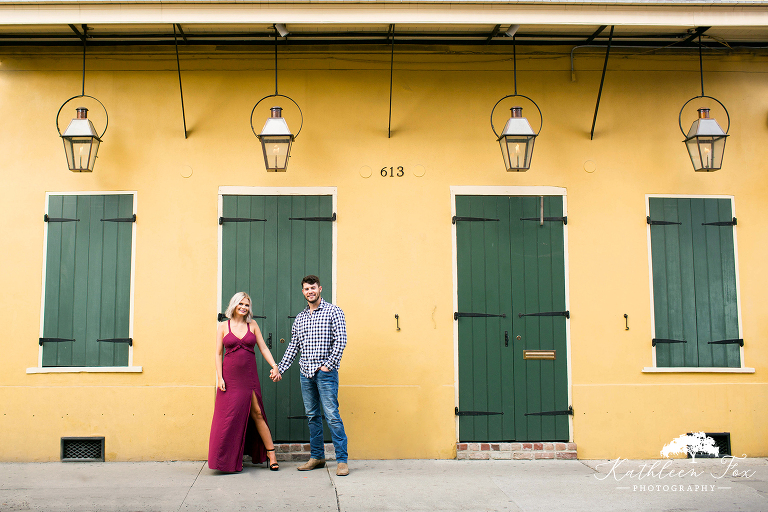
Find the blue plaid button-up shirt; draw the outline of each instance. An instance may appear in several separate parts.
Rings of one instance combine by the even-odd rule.
[[[319,306],[314,312],[310,312],[309,305],[296,316],[292,329],[291,340],[278,366],[278,371],[282,374],[290,367],[298,351],[302,352],[299,360],[301,374],[311,379],[322,365],[331,370],[338,370],[346,343],[346,329],[344,313],[341,308],[325,301],[321,297]]]

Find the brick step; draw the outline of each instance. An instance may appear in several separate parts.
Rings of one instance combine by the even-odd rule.
[[[309,443],[275,443],[277,461],[309,461],[311,448]],[[325,443],[325,456],[326,460],[335,460],[335,450],[332,443]]]
[[[549,459],[577,459],[576,443],[550,442],[516,443],[457,443],[457,459],[462,460],[470,459],[475,460],[506,459],[520,460]]]

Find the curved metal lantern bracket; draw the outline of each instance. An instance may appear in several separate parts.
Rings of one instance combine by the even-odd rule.
[[[104,130],[100,136],[99,135],[99,140],[101,140],[106,132],[108,127],[108,113],[105,107],[102,102],[93,96],[81,94],[82,95],[77,95],[67,100],[62,104],[57,113],[56,120],[56,127],[60,137],[62,134],[59,127],[59,121],[60,113],[64,107],[70,102],[78,98],[90,98],[96,101],[101,106],[105,113],[106,118],[106,122]]]
[[[539,114],[540,120],[540,125],[539,129],[536,134],[537,137],[540,133],[543,126],[543,116],[539,107],[534,100],[526,96],[518,94],[512,94],[504,97],[497,101],[492,110],[490,120],[492,129],[498,140],[502,137],[497,133],[493,124],[493,116],[495,109],[498,105],[500,103],[507,98],[518,97],[524,98],[531,102],[537,109]]]
[[[707,98],[715,101],[722,107],[726,114],[727,118],[727,127],[725,131],[727,135],[730,127],[730,117],[727,109],[722,102],[713,97],[705,95],[700,95],[692,98],[687,101],[682,107],[679,114],[679,127],[684,137],[687,137],[687,133],[683,128],[681,119],[683,110],[690,102],[700,98]]]
[[[256,109],[260,103],[268,98],[275,97],[283,97],[291,101],[298,109],[300,114],[301,120],[299,129],[295,135],[293,135],[293,141],[297,138],[300,132],[303,127],[303,113],[301,109],[297,103],[293,99],[288,96],[280,94],[270,94],[259,100],[253,108],[250,117],[250,124],[253,132],[257,137],[261,134],[255,132],[253,124],[253,116]]]

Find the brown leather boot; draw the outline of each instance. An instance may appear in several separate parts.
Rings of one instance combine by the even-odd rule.
[[[349,472],[348,464],[344,462],[339,462],[337,465],[336,475],[339,476],[346,476],[350,473]]]
[[[306,471],[324,467],[326,460],[324,459],[318,459],[310,458],[307,462],[297,468],[300,471]]]

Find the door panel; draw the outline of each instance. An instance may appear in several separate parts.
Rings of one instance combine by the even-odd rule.
[[[534,313],[555,313],[565,311],[565,272],[563,221],[539,221],[543,199],[539,196],[512,197],[502,196],[456,196],[456,215],[468,219],[456,221],[457,246],[458,308],[464,313],[504,314],[505,318],[493,317],[459,317],[459,411],[473,414],[459,417],[460,440],[465,441],[532,440],[567,440],[569,432],[567,415],[527,415],[525,414],[568,410],[566,336],[566,319],[562,316],[518,316]],[[544,196],[543,201],[543,217],[563,217],[562,196]],[[523,359],[523,350],[555,350],[555,360]]]
[[[273,358],[279,362],[290,341],[293,317],[307,305],[301,291],[300,281],[307,273],[320,276],[323,288],[323,298],[332,298],[332,226],[330,221],[302,220],[295,219],[310,217],[330,217],[333,213],[331,196],[290,196],[223,196],[223,217],[253,219],[249,222],[224,222],[222,226],[222,311],[227,307],[230,296],[239,291],[246,291],[253,298],[252,310],[261,330],[266,342],[271,338]],[[265,410],[275,441],[306,441],[309,437],[300,387],[298,356],[279,384],[273,384],[269,378],[269,367],[258,352],[257,359]]]

